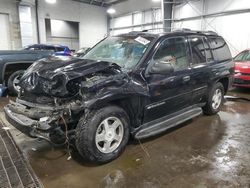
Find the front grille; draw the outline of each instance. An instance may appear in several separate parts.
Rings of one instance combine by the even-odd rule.
[[[241,73],[241,75],[248,76],[250,76],[250,73]]]
[[[22,100],[29,102],[40,104],[54,105],[54,98],[46,96],[41,96],[34,94],[33,94],[29,92],[24,92],[20,98]]]
[[[245,80],[237,78],[235,78],[234,81],[235,84],[250,84],[250,80]]]

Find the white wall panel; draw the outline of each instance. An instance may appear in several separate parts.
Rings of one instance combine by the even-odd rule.
[[[211,22],[208,26],[208,23],[205,30],[212,30],[217,32],[217,33],[225,38],[230,48],[233,55],[234,56],[241,51],[247,48],[250,48],[250,24],[246,24],[249,22],[250,18],[250,13],[245,13],[247,14],[241,14],[226,16],[219,17],[215,19],[209,18],[211,19],[207,19],[207,23]]]
[[[192,20],[188,21],[176,22],[172,24],[173,28],[189,28],[195,30],[209,30],[214,31],[225,38],[234,57],[238,52],[250,47],[250,25],[248,24],[250,19],[250,13],[242,13],[240,14],[235,14],[224,16],[220,15],[216,17],[207,18],[202,20],[200,19]],[[221,12],[233,10],[237,10],[250,8],[250,0],[205,0],[205,10],[204,14],[216,13]],[[201,4],[202,0],[200,1],[192,1],[188,4],[184,4],[175,6],[174,11],[174,18],[176,19],[185,18],[189,18],[195,16],[200,16],[202,13],[203,5]]]
[[[79,22],[80,46],[81,47],[91,47],[107,35],[107,14],[105,8],[86,4],[73,1],[65,0],[61,0],[54,4],[49,4],[44,1],[39,1],[39,23],[41,38],[41,43],[46,43],[45,18],[48,18],[58,20],[63,20],[68,21]]]
[[[137,13],[133,14],[133,18],[134,22],[133,24],[135,25],[139,25],[142,24],[142,12]]]
[[[117,4],[113,6],[116,10],[116,14],[113,16],[117,16],[116,17],[120,15],[131,13],[137,11],[141,11],[153,8],[160,8],[161,6],[161,2],[154,2],[151,0],[128,0],[121,3]]]
[[[163,20],[162,15],[162,10],[160,9],[158,9],[154,11],[154,21],[157,22],[161,22]]]
[[[206,13],[212,13],[225,11],[232,10],[245,9],[250,8],[250,0],[207,0],[205,1]]]
[[[31,11],[31,7],[27,6],[19,6],[19,17],[20,21],[21,35],[22,45],[23,47],[34,43],[33,38],[33,29],[32,20]]]
[[[180,29],[185,28],[195,30],[201,30],[201,20],[193,20],[189,21],[177,22],[173,24],[173,29]]]
[[[174,18],[178,19],[191,17],[196,16],[197,16],[201,15],[203,7],[202,2],[201,0],[199,1],[191,1],[187,3],[182,4],[177,6],[175,6],[175,8],[173,12]]]
[[[10,38],[9,31],[10,33],[9,26],[9,16],[6,14],[0,14],[0,24],[1,22],[0,27],[0,50],[9,50],[10,48]]]
[[[8,21],[6,27],[8,27],[9,40],[10,44],[6,44],[8,45],[8,49],[20,49],[21,47],[20,28],[18,10],[18,5],[19,1],[13,0],[0,0],[0,13],[3,14],[7,14],[8,16]],[[1,23],[2,26],[0,27],[5,27]]]
[[[152,13],[153,15],[152,11],[146,11],[144,15],[144,23],[152,23],[153,21],[153,17]]]
[[[123,27],[132,26],[132,15],[126,15],[128,16],[124,16],[116,18],[113,20],[113,26],[114,28]]]

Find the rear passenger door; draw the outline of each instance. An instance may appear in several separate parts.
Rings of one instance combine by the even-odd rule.
[[[192,99],[192,103],[195,104],[199,103],[203,101],[208,89],[208,85],[210,77],[211,71],[211,63],[213,63],[213,57],[206,37],[204,36],[189,36],[188,39],[190,47],[191,53],[191,62],[192,72],[191,81],[193,89]]]

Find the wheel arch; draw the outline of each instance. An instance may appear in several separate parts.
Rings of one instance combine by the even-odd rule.
[[[130,123],[129,121],[130,126],[135,127],[137,127],[141,125],[143,118],[145,102],[146,102],[146,97],[141,95],[125,95],[118,97],[113,96],[105,99],[99,100],[96,101],[86,108],[90,111],[95,109],[102,108],[106,106],[113,105],[117,106],[123,109],[127,114],[129,118]]]
[[[224,91],[226,94],[229,88],[229,78],[227,77],[225,77],[220,79],[216,82],[219,82],[223,85],[224,89]]]
[[[32,61],[33,62],[23,61],[21,62],[9,62],[4,65],[2,74],[2,78],[3,82],[7,83],[9,76],[10,78],[10,75],[19,70],[25,70],[34,62]]]

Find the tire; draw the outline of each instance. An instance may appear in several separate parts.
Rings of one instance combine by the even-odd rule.
[[[125,148],[129,139],[129,120],[128,116],[125,111],[121,108],[116,106],[109,106],[90,112],[87,118],[82,117],[79,122],[76,129],[76,146],[77,150],[83,159],[88,162],[98,164],[104,164],[109,162],[115,159],[121,155]],[[111,129],[115,123],[118,125],[116,129]],[[102,141],[97,141],[99,136],[99,140],[104,140]],[[105,147],[109,145],[109,143],[111,147]],[[108,127],[104,126],[108,124]],[[117,138],[113,137],[117,136]]]
[[[225,91],[223,86],[222,83],[218,82],[212,87],[212,88],[209,93],[208,96],[207,102],[205,106],[203,108],[203,113],[206,115],[213,115],[217,114],[220,110],[221,107],[223,103],[224,95]],[[221,97],[219,97],[218,91],[221,95]],[[216,96],[214,95],[217,95],[217,99],[213,98]]]
[[[15,95],[16,96],[18,94],[19,90],[17,85],[15,85],[19,82],[17,82],[21,77],[24,73],[24,70],[21,70],[17,71],[11,74],[8,80],[7,84],[9,92],[11,95]]]

